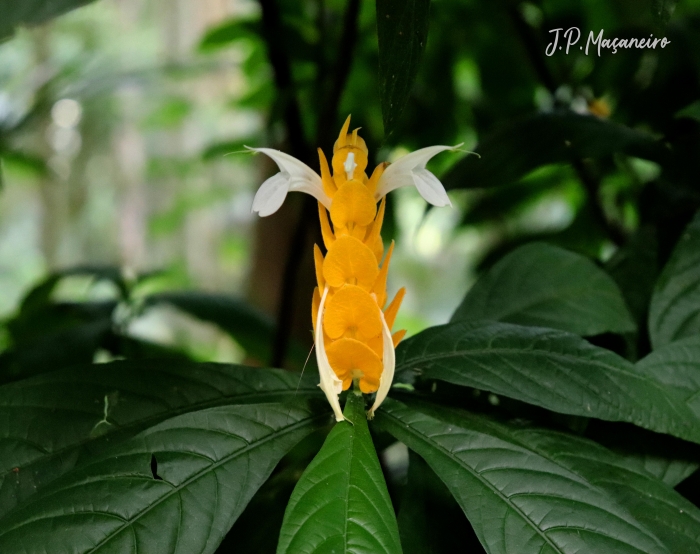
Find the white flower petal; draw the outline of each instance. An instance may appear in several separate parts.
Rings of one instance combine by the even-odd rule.
[[[416,187],[421,196],[429,203],[437,207],[452,206],[442,183],[438,180],[436,176],[426,169],[417,169],[412,172],[413,181]]]
[[[380,382],[378,390],[376,394],[375,401],[368,413],[368,418],[373,419],[375,412],[380,406],[386,397],[391,387],[395,370],[395,353],[392,336],[383,314],[380,309],[380,314],[383,326],[382,332],[383,338],[383,370],[380,378]]]
[[[345,419],[341,410],[338,396],[342,390],[342,381],[336,375],[329,362],[325,349],[322,321],[322,317],[325,303],[329,288],[326,284],[321,300],[316,321],[315,345],[317,364],[319,369],[320,379],[319,386],[326,396],[334,412],[337,423]]]
[[[253,148],[245,146],[248,150],[265,154],[275,162],[281,171],[278,175],[284,176],[287,191],[295,191],[304,192],[313,196],[330,210],[331,199],[325,193],[320,176],[304,163],[285,153],[277,150],[266,148]],[[256,209],[255,200],[253,210],[258,211],[261,216],[273,214],[281,205],[282,201],[272,210],[273,203],[271,200],[268,210]],[[267,206],[262,198],[273,198],[278,201],[277,193],[273,194],[268,192],[258,201],[258,207]],[[282,182],[279,178],[274,184],[280,188]],[[265,183],[271,182],[269,178]]]
[[[280,208],[284,201],[289,190],[289,182],[290,178],[287,174],[280,172],[271,177],[264,182],[259,189],[256,194],[253,201],[252,210],[258,213],[261,217],[265,217],[274,213]]]
[[[419,192],[428,202],[437,206],[451,205],[443,186],[437,178],[425,169],[427,162],[436,155],[444,151],[458,149],[461,145],[447,146],[442,145],[427,147],[406,155],[388,166],[380,178],[375,195],[376,199],[380,199],[393,190],[406,186],[416,186]],[[420,186],[416,181],[417,173]],[[425,177],[426,172],[430,177]]]

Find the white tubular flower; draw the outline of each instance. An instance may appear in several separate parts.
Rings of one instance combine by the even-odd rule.
[[[304,192],[313,196],[329,210],[332,202],[323,189],[321,177],[308,166],[294,157],[275,149],[263,148],[252,148],[245,146],[248,150],[265,154],[269,157],[278,165],[280,172],[266,180],[261,186],[254,198],[252,210],[263,217],[273,214],[280,208],[289,191],[295,191]]]
[[[337,422],[342,422],[345,418],[339,405],[339,395],[343,389],[343,382],[340,380],[331,366],[327,356],[324,341],[323,323],[322,323],[325,304],[329,289],[328,285],[324,289],[318,311],[315,329],[315,349],[320,378],[319,386],[326,396],[333,410]]]
[[[391,191],[404,186],[415,186],[422,197],[429,203],[438,207],[451,206],[451,203],[442,184],[426,167],[427,162],[438,153],[459,148],[462,144],[454,146],[432,146],[421,149],[406,155],[388,166],[380,178],[374,197],[378,200]]]

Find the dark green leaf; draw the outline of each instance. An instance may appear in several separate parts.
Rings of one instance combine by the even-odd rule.
[[[700,335],[680,340],[665,346],[653,352],[638,362],[635,369],[643,377],[661,384],[672,398],[679,412],[685,408],[700,417]]]
[[[514,183],[530,171],[543,165],[569,162],[575,159],[609,156],[617,152],[655,161],[663,159],[663,151],[658,141],[648,134],[628,128],[619,124],[588,115],[581,115],[571,112],[555,112],[532,115],[504,125],[483,138],[475,150],[482,157],[466,156],[455,165],[442,180],[447,189],[483,188]]]
[[[296,397],[306,398],[318,395],[315,376],[308,375],[302,380],[295,374],[282,371],[216,364],[205,364],[169,360],[138,362],[132,361],[66,369],[0,387],[0,421],[5,422],[0,430],[0,516],[91,455],[160,421],[186,412],[226,404],[255,403],[290,400]]]
[[[700,514],[694,506],[640,468],[633,472],[613,454],[594,443],[562,434],[498,423],[483,416],[462,412],[457,413],[422,407],[420,411],[389,399],[377,415],[377,423],[423,457],[449,488],[466,513],[488,554],[574,554],[607,552],[645,554],[696,551],[699,545]]]
[[[351,392],[347,397],[344,415],[353,423],[343,422],[337,423],[327,438],[322,448],[302,476],[293,493],[286,511],[277,552],[295,554],[342,552],[400,553],[401,549],[396,519],[373,443],[368,429],[363,398]]]
[[[636,329],[619,289],[612,278],[588,259],[578,254],[544,243],[531,243],[521,247],[505,256],[481,277],[468,293],[452,317],[451,321],[492,320],[533,326],[548,327],[588,336],[611,332],[620,333]]]
[[[89,3],[94,0],[0,0],[0,14],[2,14],[0,21],[0,39],[6,38],[12,35],[15,27],[19,25],[34,25],[42,23],[71,10]]]
[[[377,28],[379,51],[379,87],[385,136],[390,135],[394,130],[408,99],[417,74],[421,56],[425,48],[428,33],[430,0],[376,0]]]
[[[464,386],[485,390],[539,406],[557,412],[615,421],[625,421],[655,431],[665,433],[700,443],[700,414],[685,404],[679,404],[676,392],[662,382],[635,369],[634,365],[610,351],[596,347],[575,335],[549,329],[483,322],[460,322],[430,328],[403,342],[397,352],[397,372],[413,371],[427,379],[437,379]]]
[[[700,334],[700,213],[698,213],[682,235],[662,273],[657,281],[651,301],[649,319],[649,332],[653,347],[658,348],[683,337]]]
[[[678,0],[651,0],[651,9],[653,15],[661,25],[665,26],[669,21],[675,9]]]
[[[618,250],[606,264],[606,270],[618,285],[638,325],[643,326],[648,314],[649,304],[655,281],[658,275],[658,241],[653,228],[646,227],[638,230],[624,246]]]
[[[246,406],[224,406],[182,415],[160,423],[97,457],[73,471],[0,520],[0,551],[20,554],[46,552],[49,544],[52,551],[80,553],[95,552],[212,553],[257,490],[266,480],[282,456],[328,417],[315,415],[305,409],[275,404],[258,404]]]

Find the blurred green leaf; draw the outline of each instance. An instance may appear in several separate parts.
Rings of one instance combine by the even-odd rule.
[[[146,301],[147,305],[170,304],[187,313],[201,320],[213,323],[229,334],[248,354],[264,363],[270,358],[275,327],[273,320],[243,300],[229,295],[196,291],[180,291],[159,293],[148,297]],[[295,366],[303,364],[308,354],[296,341],[291,346],[289,355]]]
[[[305,471],[295,488],[286,510],[277,550],[278,554],[309,554],[319,552],[346,552],[401,553],[401,549],[395,515],[367,423],[363,397],[350,392],[347,396],[344,414],[348,420],[336,424],[321,449]]]
[[[0,431],[0,516],[48,484],[106,447],[131,436],[156,423],[183,413],[221,405],[288,401],[319,396],[314,376],[301,377],[289,372],[219,364],[207,364],[175,360],[147,361],[124,361],[59,370],[19,382],[0,387],[0,419],[7,422]]]
[[[207,30],[199,45],[199,49],[203,51],[208,51],[227,46],[236,41],[243,38],[250,39],[259,39],[262,27],[259,19],[235,17]]]
[[[524,325],[554,328],[585,336],[590,336],[610,332],[620,333],[633,331],[635,327],[619,289],[611,277],[585,257],[545,243],[536,243],[525,245],[508,254],[484,274],[471,289],[453,315],[451,321],[495,320]]]
[[[613,454],[592,442],[549,431],[499,423],[483,416],[462,412],[451,412],[423,405],[418,410],[396,401],[388,400],[377,414],[377,423],[423,457],[449,488],[467,515],[488,554],[539,554],[543,552],[569,554],[584,552],[637,552],[665,554],[697,550],[700,511],[674,491],[639,468],[633,472]]]
[[[689,118],[700,122],[700,101],[696,101],[682,109],[678,111],[675,115],[676,118]]]
[[[8,37],[12,35],[16,26],[23,25],[36,25],[47,21],[66,12],[87,4],[94,0],[23,0],[18,2],[17,0],[0,0],[0,14],[2,14],[2,19],[0,19],[0,40]]]
[[[577,159],[609,156],[617,152],[658,162],[664,160],[664,152],[660,143],[650,134],[632,129],[611,121],[601,119],[591,115],[581,115],[567,111],[535,114],[504,124],[482,138],[475,151],[481,156],[465,156],[441,179],[447,189],[480,188],[512,184],[530,171],[543,165],[568,162]]]
[[[379,49],[379,88],[385,136],[390,135],[395,129],[402,112],[407,102],[418,71],[421,57],[426,45],[428,32],[430,0],[376,0],[377,30]]]
[[[675,9],[678,0],[651,0],[651,8],[653,16],[664,26],[668,23]]]
[[[700,334],[700,213],[698,213],[682,235],[670,258],[656,283],[651,301],[649,317],[649,330],[652,346],[658,348],[681,338]]]
[[[150,553],[195,552],[212,553],[257,490],[266,480],[282,456],[327,417],[315,415],[307,409],[275,404],[258,404],[245,406],[223,406],[182,415],[165,421],[100,455],[70,473],[0,520],[0,550],[7,552],[38,552],[50,545],[57,552],[89,553],[98,550],[121,552],[144,550]]]
[[[472,387],[543,407],[556,412],[615,421],[625,421],[657,432],[666,433],[695,442],[700,442],[700,411],[684,403],[686,399],[673,388],[649,375],[641,374],[631,363],[610,351],[592,345],[576,335],[548,329],[487,322],[459,322],[430,328],[402,342],[397,351],[396,372],[412,371],[426,379],[436,379],[463,386]],[[679,370],[679,376],[692,386],[693,376]]]

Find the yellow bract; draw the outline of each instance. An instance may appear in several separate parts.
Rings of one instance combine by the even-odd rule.
[[[319,210],[323,239],[327,252],[324,258],[317,246],[314,253],[318,286],[314,293],[312,311],[315,331],[323,291],[328,289],[321,316],[323,343],[328,362],[345,390],[356,380],[362,393],[376,392],[380,386],[385,361],[390,358],[393,364],[393,349],[406,331],[400,331],[391,336],[390,331],[405,291],[401,289],[385,311],[380,312],[386,301],[386,283],[393,242],[382,264],[384,250],[381,233],[385,209],[384,198],[378,209],[375,194],[378,182],[387,164],[380,164],[369,179],[365,173],[368,158],[366,145],[356,130],[349,134],[349,116],[335,145],[331,162],[332,174],[323,153],[319,148],[319,156],[323,189],[331,199],[330,211],[319,202]],[[391,349],[391,356],[387,358],[385,349]]]

